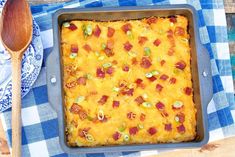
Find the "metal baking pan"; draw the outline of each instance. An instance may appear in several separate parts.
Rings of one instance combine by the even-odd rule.
[[[84,8],[74,9],[63,9],[56,12],[53,16],[53,21],[54,47],[46,62],[47,72],[47,80],[49,101],[56,111],[58,115],[59,125],[59,138],[60,144],[63,150],[68,153],[95,153],[104,152],[127,151],[135,151],[165,148],[186,148],[199,147],[207,143],[209,138],[207,115],[207,106],[212,97],[212,82],[210,60],[207,52],[200,42],[199,35],[198,19],[196,11],[194,8],[188,5],[163,5],[159,6],[135,7],[95,8],[88,9]],[[189,142],[156,144],[117,145],[113,146],[85,147],[70,147],[66,144],[64,112],[63,89],[63,76],[62,72],[63,64],[61,58],[60,39],[60,34],[61,26],[64,21],[77,20],[86,20],[107,21],[118,20],[141,19],[147,17],[154,16],[167,17],[172,15],[182,15],[187,17],[189,21],[189,27],[191,54],[192,57],[191,66],[194,94],[193,98],[197,109],[197,135],[195,140]]]

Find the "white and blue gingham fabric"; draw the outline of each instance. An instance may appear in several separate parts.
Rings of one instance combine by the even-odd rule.
[[[201,41],[207,49],[211,59],[213,78],[213,88],[214,96],[208,107],[208,116],[210,135],[210,141],[212,141],[235,135],[235,126],[234,124],[235,116],[234,93],[228,43],[227,42],[227,36],[226,21],[223,0],[141,0],[75,0],[70,2],[57,4],[34,6],[31,7],[35,19],[40,27],[44,50],[44,60],[42,69],[38,79],[29,93],[23,98],[22,103],[22,156],[26,157],[30,156],[35,157],[44,157],[51,156],[58,157],[77,156],[75,155],[68,155],[62,151],[59,144],[57,115],[48,102],[46,79],[46,70],[45,63],[46,59],[53,47],[53,40],[51,16],[53,12],[61,8],[86,7],[129,6],[132,6],[170,4],[190,4],[196,8],[199,18],[199,29]],[[103,153],[95,154],[88,154],[76,155],[83,157],[131,156],[142,156],[159,153],[162,150],[154,150],[156,151],[134,152]],[[11,111],[10,109],[0,114],[4,129],[8,139],[9,145],[11,145]]]

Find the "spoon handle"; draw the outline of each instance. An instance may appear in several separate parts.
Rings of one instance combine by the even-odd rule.
[[[21,57],[18,56],[13,54],[12,57],[12,98],[12,157],[21,157]]]

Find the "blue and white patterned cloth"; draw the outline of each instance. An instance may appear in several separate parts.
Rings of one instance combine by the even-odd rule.
[[[22,133],[22,149],[23,153],[22,156],[26,157],[30,156],[35,157],[59,156],[63,157],[70,156],[76,156],[66,154],[62,151],[59,145],[58,128],[58,124],[57,115],[48,102],[46,79],[46,70],[45,63],[46,59],[53,47],[53,41],[51,17],[52,13],[57,10],[64,7],[68,8],[79,7],[95,7],[118,6],[155,5],[166,4],[187,3],[195,7],[199,16],[200,36],[202,42],[207,49],[210,55],[212,65],[213,81],[213,88],[214,96],[208,107],[208,116],[210,135],[210,141],[212,141],[235,135],[235,127],[234,123],[235,117],[234,91],[228,44],[227,39],[226,21],[223,0],[141,0],[79,0],[81,1],[75,0],[70,2],[50,5],[31,6],[35,19],[40,27],[44,50],[44,60],[42,69],[38,79],[29,93],[23,98],[22,119],[23,128]],[[162,150],[154,150],[156,151],[134,152],[129,153],[123,152],[113,153],[87,154],[79,155],[82,156],[92,157],[121,156],[142,156],[159,153]],[[10,145],[11,143],[11,111],[10,109],[0,114],[0,116]]]

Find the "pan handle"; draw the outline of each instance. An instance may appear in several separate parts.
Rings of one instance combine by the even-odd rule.
[[[206,109],[208,105],[212,98],[213,94],[213,90],[212,75],[211,61],[210,60],[209,54],[206,48],[202,45],[200,45],[199,48],[198,59],[200,60],[200,64],[198,64],[199,73],[200,85],[201,86],[200,88],[201,92],[200,90],[202,104],[206,104],[205,108],[206,106]]]
[[[58,114],[59,108],[63,105],[59,105],[62,103],[61,82],[62,80],[60,79],[61,69],[57,66],[55,65],[60,65],[59,53],[56,52],[58,51],[57,49],[53,49],[49,56],[47,57],[46,64],[46,69],[47,73],[46,78],[47,76],[47,81],[48,99],[50,104]]]

